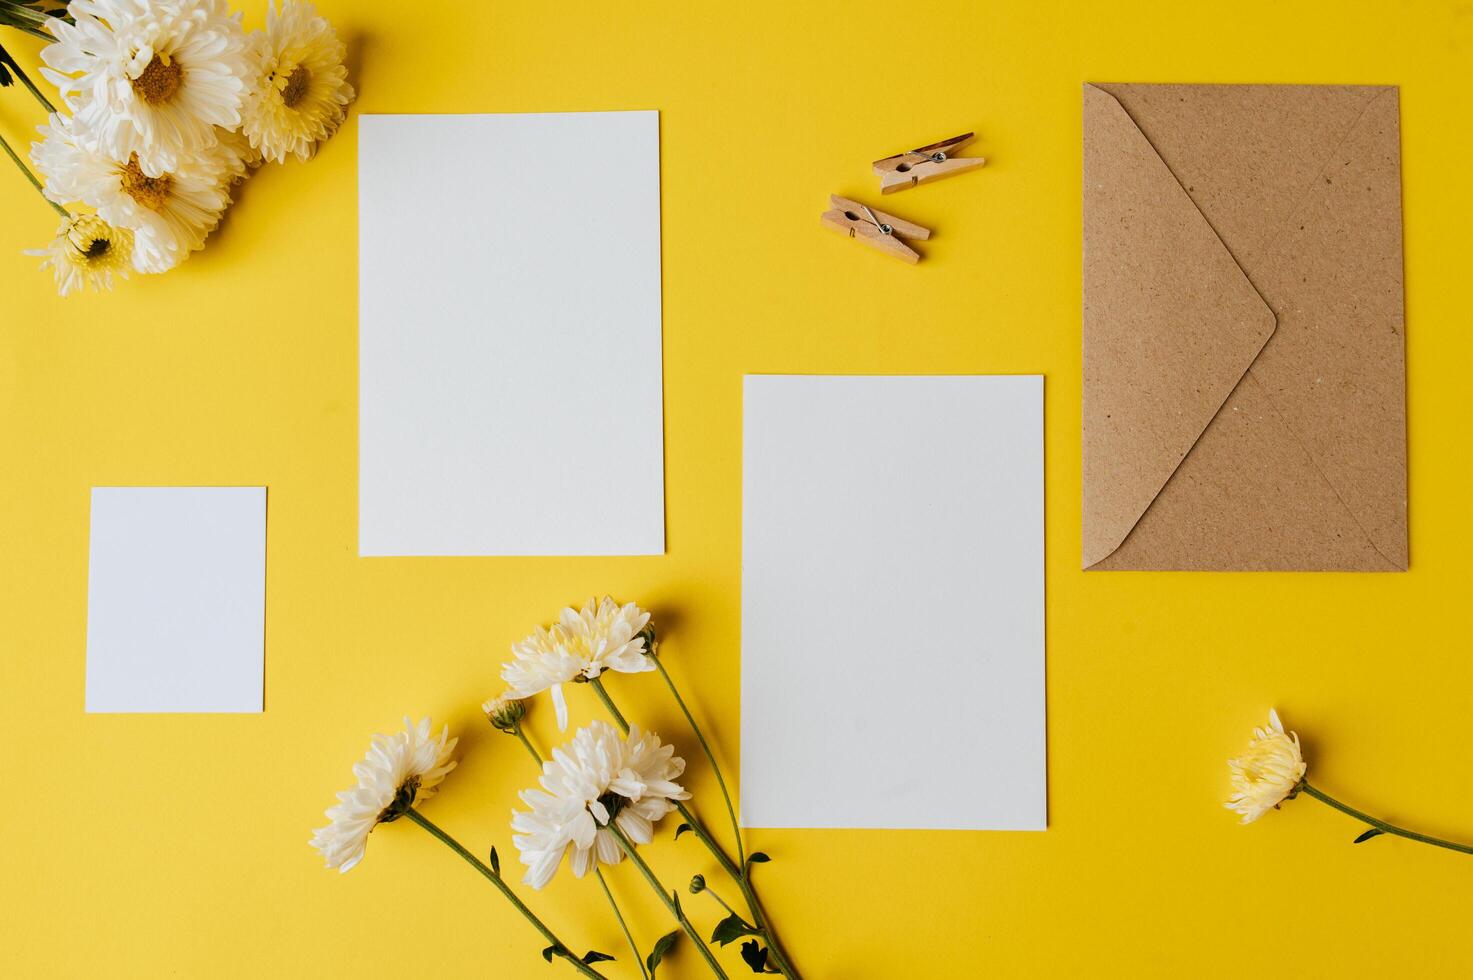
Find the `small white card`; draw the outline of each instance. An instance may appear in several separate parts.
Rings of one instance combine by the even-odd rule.
[[[85,706],[87,712],[196,712],[246,713],[263,711],[266,489],[262,487],[97,487],[92,489]]]
[[[750,376],[745,379],[744,425],[741,764],[742,821],[748,827],[1042,830],[1047,823],[1044,647],[1042,377],[1034,376],[863,377]]]
[[[648,555],[664,553],[659,123],[656,111],[495,115],[366,115],[359,117],[360,325],[360,418],[359,553],[364,556],[455,555]]]

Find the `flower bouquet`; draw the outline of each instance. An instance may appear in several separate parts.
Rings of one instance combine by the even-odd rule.
[[[608,598],[563,610],[557,623],[537,630],[512,648],[513,658],[500,672],[509,690],[481,706],[491,726],[518,739],[540,773],[539,788],[523,790],[509,826],[524,870],[520,883],[535,891],[546,886],[566,861],[575,878],[594,877],[605,895],[642,979],[653,980],[664,957],[685,937],[716,977],[728,976],[716,953],[740,939],[740,959],[751,971],[800,978],[756,893],[752,869],[771,860],[762,852],[747,853],[727,785],[711,749],[660,657],[650,616],[633,603],[621,605]],[[525,904],[503,875],[495,846],[485,863],[419,811],[457,763],[451,757],[457,742],[445,728],[435,734],[427,718],[414,725],[407,718],[402,733],[375,736],[366,757],[353,768],[356,784],[342,793],[311,841],[329,867],[345,872],[361,862],[369,835],[378,825],[406,818],[440,840],[487,879],[529,921],[547,944],[541,954],[549,962],[560,958],[585,977],[604,977],[597,965],[617,957],[594,949],[580,955]],[[660,737],[628,721],[605,684],[605,674],[658,673],[683,714],[714,773],[731,827],[734,855],[723,846],[691,808],[691,796],[680,783],[686,764]],[[673,812],[680,816],[674,839],[688,833],[710,852],[741,897],[737,906],[727,903],[701,874],[690,878],[688,892],[709,895],[725,914],[707,939],[694,925],[677,891],[663,884],[643,856],[663,819]],[[562,684],[587,683],[598,696],[610,720],[594,719],[546,759],[522,728],[529,698],[548,692],[561,732],[568,730],[569,716]],[[637,941],[605,880],[604,871],[628,859],[677,926],[646,946]]]
[[[114,277],[168,271],[202,247],[229,207],[236,185],[258,166],[294,157],[305,160],[339,127],[355,94],[346,79],[343,43],[310,3],[291,0],[267,8],[265,30],[247,33],[223,0],[73,0],[68,4],[0,0],[0,23],[51,41],[41,52],[43,78],[57,87],[63,111],[58,110],[9,53],[0,46],[0,85],[22,84],[49,115],[29,153],[34,171],[1,136],[0,146],[62,219],[50,246],[28,253],[43,257],[64,296],[82,288],[111,289]]]

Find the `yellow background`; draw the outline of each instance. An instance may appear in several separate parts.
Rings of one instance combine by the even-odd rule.
[[[461,765],[425,812],[479,854],[493,843],[515,868],[507,812],[532,775],[522,750],[479,717],[509,643],[571,601],[607,591],[655,609],[669,662],[736,774],[739,664],[740,382],[743,372],[1046,374],[1050,830],[1045,833],[757,831],[748,840],[774,856],[757,880],[808,977],[1462,975],[1469,966],[1470,858],[1387,838],[1351,847],[1359,825],[1304,797],[1247,829],[1221,808],[1228,756],[1274,703],[1304,736],[1315,782],[1353,803],[1434,833],[1473,839],[1468,611],[1473,455],[1468,452],[1469,252],[1473,3],[1398,0],[1298,3],[694,3],[324,3],[347,43],[359,99],[345,128],[313,161],[260,171],[205,251],[168,276],[130,280],[113,294],[60,300],[21,249],[45,242],[56,219],[16,175],[0,183],[0,974],[16,977],[572,976],[539,960],[537,937],[479,877],[407,821],[378,829],[362,866],[344,877],[324,870],[305,842],[374,732],[427,712],[461,735]],[[1080,86],[1083,80],[1396,83],[1402,86],[1412,559],[1410,574],[1088,574],[1080,572]],[[625,559],[359,559],[356,555],[356,117],[359,113],[628,109],[661,110],[668,555]],[[89,486],[113,484],[269,485],[266,710],[261,716],[90,716],[83,713]],[[817,223],[830,191],[875,199],[872,158],[975,127],[988,168],[886,200],[937,233],[914,269],[846,241]],[[564,874],[531,901],[573,944],[627,956],[594,884]],[[626,709],[673,737],[689,759],[699,808],[719,827],[715,786],[656,678],[615,679]],[[938,684],[923,624],[875,620],[899,652],[889,684]],[[645,946],[670,926],[627,864],[611,874]],[[660,839],[652,859],[671,886],[711,867],[694,841]],[[22,142],[40,118],[22,89],[0,92],[0,132]],[[890,716],[878,694],[873,718],[901,740],[927,719]],[[667,976],[705,975],[687,948]],[[37,45],[8,31],[3,40],[32,65]],[[536,704],[534,732],[547,745],[552,712]],[[463,187],[467,206],[513,188]],[[689,899],[704,929],[717,919],[713,902]],[[586,719],[597,705],[579,688],[572,707]]]

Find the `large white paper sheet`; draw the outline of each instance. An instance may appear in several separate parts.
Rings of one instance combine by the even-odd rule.
[[[262,487],[98,487],[92,489],[85,704],[87,712],[258,712],[263,711],[266,489]]]
[[[745,380],[744,438],[741,755],[742,820],[749,827],[1040,830],[1046,827],[1046,749],[1044,679],[1042,378],[1037,376],[870,377],[750,376]]]
[[[366,115],[359,118],[360,272],[360,455],[359,550],[361,555],[644,555],[664,552],[660,225],[658,113],[648,111],[509,115]]]

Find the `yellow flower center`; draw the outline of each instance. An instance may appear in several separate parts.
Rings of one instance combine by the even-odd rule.
[[[155,53],[138,77],[131,80],[132,88],[143,100],[151,105],[159,105],[168,102],[179,89],[182,78],[182,70],[177,62]]]
[[[142,171],[135,152],[120,172],[121,189],[130,196],[140,205],[156,212],[161,211],[167,202],[171,184],[171,178],[168,174],[157,177],[149,177]]]
[[[292,70],[282,91],[282,100],[285,107],[293,108],[306,96],[311,79],[311,73],[305,66],[299,65]]]

